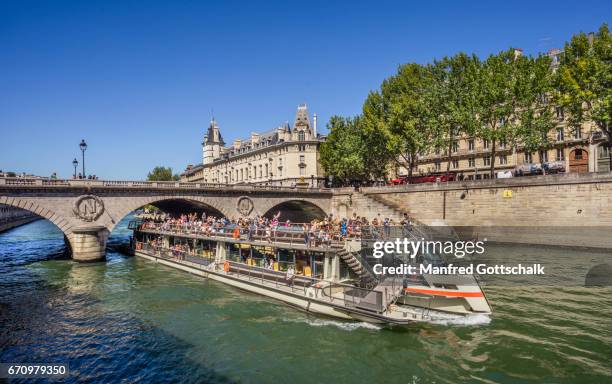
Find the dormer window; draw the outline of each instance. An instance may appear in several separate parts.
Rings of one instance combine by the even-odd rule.
[[[299,131],[298,134],[298,140],[300,141],[304,141],[305,139],[305,132],[303,131]]]

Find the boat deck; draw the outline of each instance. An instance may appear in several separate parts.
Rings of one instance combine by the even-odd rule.
[[[296,233],[291,236],[278,236],[274,237],[269,240],[262,236],[258,235],[254,235],[250,238],[242,233],[239,237],[234,238],[231,233],[227,233],[205,234],[200,232],[180,231],[165,230],[149,228],[142,228],[137,231],[147,233],[193,239],[198,239],[212,241],[220,241],[239,244],[247,244],[257,246],[264,246],[268,247],[273,246],[301,250],[324,252],[334,252],[344,248],[344,242],[334,241],[328,244],[307,244],[302,234]]]
[[[383,323],[406,324],[418,321],[427,321],[431,319],[429,310],[425,308],[399,306],[393,305],[395,297],[401,290],[401,283],[386,280],[373,289],[365,289],[346,284],[320,280],[298,275],[288,280],[285,273],[235,262],[229,262],[230,266],[229,271],[224,271],[223,267],[200,257],[186,255],[180,258],[173,257],[162,252],[156,252],[145,248],[136,251],[156,259],[161,259],[177,266],[185,266],[203,272],[207,275],[212,274],[242,282],[254,287],[290,297],[294,297],[333,307],[350,315],[346,318],[352,318]]]

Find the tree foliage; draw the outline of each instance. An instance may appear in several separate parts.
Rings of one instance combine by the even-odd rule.
[[[327,173],[343,180],[366,179],[370,180],[384,177],[388,163],[406,164],[409,175],[415,169],[422,154],[436,150],[445,152],[448,159],[446,170],[450,168],[453,142],[459,138],[476,137],[489,142],[491,176],[494,176],[495,163],[500,143],[506,143],[505,151],[514,147],[529,152],[550,147],[551,143],[550,131],[558,124],[552,116],[556,104],[565,107],[571,125],[578,126],[591,120],[606,134],[612,147],[612,124],[610,124],[612,103],[612,48],[608,26],[604,24],[591,39],[583,33],[577,34],[567,43],[557,73],[548,55],[528,56],[513,48],[491,55],[482,61],[477,56],[461,53],[424,65],[411,63],[399,66],[397,73],[383,81],[379,91],[370,91],[363,105],[362,115],[352,118],[333,117],[328,126],[330,133],[328,140],[322,147],[322,164]]]
[[[172,168],[170,167],[156,166],[152,171],[148,173],[147,178],[148,181],[178,181],[180,178],[178,174],[172,174]]]
[[[529,57],[519,62],[517,86],[517,109],[515,114],[516,128],[514,134],[526,152],[532,152],[540,148],[545,148],[551,144],[550,132],[557,124],[554,118],[549,96],[553,90],[553,74],[551,70],[551,60],[549,56],[540,55],[534,58]]]
[[[448,160],[446,169],[449,170],[453,143],[458,135],[473,135],[477,127],[476,113],[477,109],[478,76],[481,63],[475,55],[469,56],[462,52],[453,57],[447,57],[435,62],[428,67],[432,80],[429,87],[426,91],[428,108],[430,117],[429,124],[432,137],[432,142],[436,149],[446,151]]]
[[[569,123],[575,127],[579,127],[586,121],[593,121],[607,136],[609,145],[612,146],[612,126],[611,122],[612,110],[612,42],[609,29],[607,24],[603,24],[591,38],[583,33],[576,34],[565,46],[557,73],[556,82],[557,90],[556,101],[567,110]],[[610,165],[612,171],[612,161]]]
[[[329,133],[326,141],[321,144],[320,155],[321,164],[328,174],[333,176],[344,182],[348,182],[358,179],[366,179],[368,175],[365,159],[365,144],[362,139],[361,126],[359,117],[351,118],[346,118],[338,116],[332,116],[327,126]]]
[[[397,75],[391,77],[383,82],[381,89],[384,108],[381,118],[381,128],[385,130],[387,143],[386,144],[387,152],[394,160],[401,159],[408,165],[408,171],[410,175],[417,163],[419,154],[431,147],[430,134],[428,122],[429,111],[425,94],[429,80],[428,74],[425,67],[415,63],[399,66]]]

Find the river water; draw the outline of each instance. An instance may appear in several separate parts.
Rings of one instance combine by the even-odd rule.
[[[495,313],[490,317],[475,317],[466,322],[449,324],[424,324],[401,328],[384,328],[364,323],[346,322],[310,315],[277,302],[111,250],[103,263],[79,264],[63,257],[63,235],[52,223],[42,220],[0,234],[0,362],[52,362],[69,364],[70,375],[64,382],[231,382],[276,383],[280,382],[391,383],[571,383],[608,383],[612,377],[612,288],[559,287],[541,286],[484,288]],[[115,245],[129,237],[124,221],[114,233],[109,243]]]

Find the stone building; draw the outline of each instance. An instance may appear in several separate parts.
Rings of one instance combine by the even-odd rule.
[[[319,147],[326,137],[317,133],[316,113],[311,122],[307,106],[303,104],[298,106],[293,127],[289,123],[264,133],[252,133],[249,139],[237,139],[230,145],[226,145],[216,121],[212,120],[202,142],[202,164],[188,167],[181,176],[181,181],[207,183],[272,185],[281,186],[322,186],[325,180],[319,160]]]
[[[565,119],[560,115],[558,124],[554,131],[549,134],[550,145],[535,152],[525,152],[520,144],[513,145],[503,141],[496,142],[496,148],[494,168],[495,172],[504,171],[513,171],[534,166],[541,167],[543,163],[554,164],[567,172],[609,172],[609,149],[606,136],[592,124],[585,124],[579,129],[573,129],[567,126]],[[491,142],[473,137],[457,137],[451,146],[450,165],[450,171],[462,175],[467,179],[484,179],[489,178],[492,158],[491,147]],[[446,172],[449,159],[446,149],[425,154],[420,157],[416,168],[413,173],[426,175]],[[408,173],[407,168],[402,167],[397,170],[397,175],[404,175]]]
[[[554,163],[555,170],[561,169],[565,172],[610,172],[609,148],[606,135],[592,123],[585,123],[578,129],[569,126],[563,108],[551,106],[554,110],[554,115],[557,120],[557,125],[548,135],[549,145],[535,152],[525,152],[520,143],[514,145],[503,141],[497,142],[494,163],[495,172],[506,171],[514,171]],[[486,179],[490,177],[490,170],[492,159],[492,143],[475,137],[457,136],[451,145],[450,164],[450,171],[462,175],[467,179]],[[421,155],[413,174],[434,174],[446,172],[449,161],[448,148]],[[552,61],[552,71],[556,70],[559,64],[559,58],[563,51],[556,49],[552,49],[548,53]],[[395,171],[396,175],[408,175],[408,170],[406,166],[400,166]],[[521,51],[517,50],[516,54],[521,55]]]

